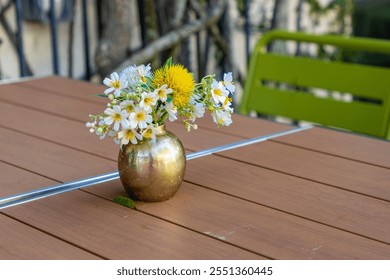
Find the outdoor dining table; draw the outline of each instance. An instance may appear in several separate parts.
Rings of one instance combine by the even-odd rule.
[[[136,209],[130,209],[112,201],[116,196],[127,196],[118,179],[0,209],[0,259],[220,259],[336,259],[390,259],[390,142],[347,132],[314,126],[294,133],[197,158],[188,161],[184,181],[176,195],[168,201],[152,203],[136,202]],[[0,199],[54,185],[116,171],[119,147],[110,139],[99,140],[85,125],[89,113],[101,113],[108,101],[95,95],[104,91],[104,86],[55,76],[17,81],[0,85]],[[188,154],[211,148],[294,129],[292,126],[235,114],[230,127],[216,127],[210,115],[198,120],[199,128],[188,133],[180,122],[167,123],[167,129],[180,138]]]

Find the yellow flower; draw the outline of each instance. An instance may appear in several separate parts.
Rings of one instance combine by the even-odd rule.
[[[173,98],[172,103],[177,107],[182,108],[187,106],[190,100],[193,91],[195,87],[195,81],[192,75],[186,68],[179,64],[176,64],[171,66],[164,66],[156,71],[154,74],[153,82],[156,87],[160,87],[166,84],[168,89],[169,88],[173,90],[172,94]]]

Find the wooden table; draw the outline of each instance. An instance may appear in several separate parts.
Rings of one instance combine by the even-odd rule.
[[[390,143],[361,136],[320,128],[313,128],[295,134],[189,161],[184,182],[174,198],[162,203],[136,203],[138,210],[133,210],[112,202],[113,197],[126,194],[118,180],[0,210],[0,259],[390,259]],[[55,77],[50,77],[0,85],[0,198],[11,195],[116,170],[118,147],[111,139],[101,141],[84,126],[89,114],[101,112],[107,101],[91,95],[102,92],[103,87],[84,82]],[[235,115],[233,124],[226,128],[215,128],[209,115],[200,121],[198,130],[187,133],[180,123],[169,124],[168,129],[178,135],[188,152],[199,150],[289,129],[286,125]]]

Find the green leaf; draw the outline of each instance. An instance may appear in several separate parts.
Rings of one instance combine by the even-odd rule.
[[[114,202],[121,205],[129,208],[137,210],[136,209],[136,207],[134,201],[127,197],[119,196],[118,196],[114,198],[113,201]]]
[[[140,84],[140,87],[143,91],[150,92],[151,90],[148,86],[147,84]]]
[[[164,65],[164,67],[168,67],[168,68],[172,66],[173,62],[173,61],[172,57],[169,57],[166,61]]]

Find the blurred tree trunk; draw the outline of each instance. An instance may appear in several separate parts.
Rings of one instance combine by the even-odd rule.
[[[133,1],[125,0],[112,0],[108,1],[99,1],[101,14],[101,38],[99,42],[95,56],[96,69],[98,73],[103,77],[110,73],[116,65],[120,64],[128,55],[129,48],[132,29],[131,18],[131,11],[134,5]]]
[[[158,25],[159,37],[161,37],[178,28],[186,21],[188,11],[187,6],[187,0],[161,0],[155,2],[157,21]],[[160,53],[160,57],[162,64],[168,57],[172,56],[174,60],[177,60],[179,52],[181,48],[179,47],[186,44],[185,39],[181,44],[177,44],[170,48]],[[188,57],[189,55],[187,52],[186,54]]]
[[[193,44],[196,33],[202,30],[210,30],[210,34],[213,38],[218,49],[221,49],[221,53],[231,63],[231,55],[228,55],[230,49],[223,36],[231,37],[231,33],[226,22],[218,29],[218,24],[227,5],[227,0],[217,0],[211,1],[212,5],[208,6],[200,1],[196,0],[161,0],[157,1],[147,0],[115,0],[109,1],[99,0],[101,36],[95,57],[97,72],[101,76],[105,76],[113,71],[119,71],[128,65],[153,62],[151,64],[161,65],[168,57],[172,56],[175,62],[180,62],[192,72],[199,68],[196,64],[197,60],[194,54],[195,46],[201,43]],[[136,28],[141,30],[142,48],[135,50],[130,50],[131,33],[133,35]],[[134,11],[138,11],[139,22],[134,25]],[[221,29],[226,29],[224,34]],[[232,67],[229,64],[224,66]]]
[[[196,20],[197,19],[192,20],[187,24],[185,24],[179,28],[176,28],[168,33],[149,44],[144,48],[134,53],[119,65],[115,69],[120,69],[128,65],[149,62],[158,54],[166,50],[176,46],[182,42],[186,38],[190,36],[203,29],[206,29],[213,25],[216,25],[220,19],[226,5],[226,0],[218,0],[200,19]]]

